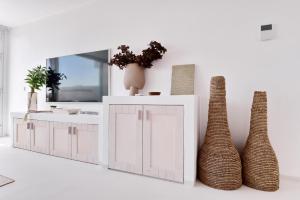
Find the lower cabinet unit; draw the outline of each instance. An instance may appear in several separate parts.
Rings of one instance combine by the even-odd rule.
[[[99,163],[99,124],[94,124],[59,122],[33,119],[25,121],[24,118],[13,118],[13,146],[19,148],[41,153],[75,160],[97,164]]]
[[[47,154],[49,154],[49,123],[46,121],[32,120],[26,121],[23,119],[15,119],[14,122],[14,146],[20,148],[37,152]]]
[[[55,156],[67,158],[81,161],[85,162],[96,163],[98,162],[98,125],[81,124],[77,124],[57,122],[52,122],[50,130],[50,154]]]
[[[125,171],[178,182],[183,183],[183,106],[138,105],[110,105],[109,109],[109,168]]]

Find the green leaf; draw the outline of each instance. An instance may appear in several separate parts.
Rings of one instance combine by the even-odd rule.
[[[46,68],[40,65],[32,69],[28,70],[28,73],[25,79],[25,80],[29,87],[33,90],[39,90],[42,86],[46,84],[47,74],[47,72]]]

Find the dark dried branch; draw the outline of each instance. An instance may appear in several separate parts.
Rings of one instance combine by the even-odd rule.
[[[136,55],[131,51],[129,50],[130,46],[122,45],[117,48],[122,52],[120,52],[114,55],[109,64],[118,66],[121,69],[125,68],[127,64],[133,63],[137,63],[142,67],[146,68],[150,68],[153,66],[152,63],[154,60],[161,59],[164,53],[165,55],[166,51],[168,50],[159,43],[155,41],[151,41],[149,45],[150,47],[142,51],[142,54],[138,55]]]

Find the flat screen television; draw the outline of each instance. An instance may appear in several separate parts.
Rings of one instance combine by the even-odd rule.
[[[50,58],[46,60],[46,65],[48,69],[48,73],[46,93],[46,98],[47,102],[102,102],[103,96],[108,95],[109,89],[109,68],[108,64],[109,56],[109,50],[101,50],[103,51],[98,51],[65,56],[60,57]]]

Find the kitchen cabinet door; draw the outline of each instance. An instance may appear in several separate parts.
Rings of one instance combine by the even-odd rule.
[[[109,168],[124,171],[138,174],[142,174],[142,137],[143,113],[143,107],[140,105],[111,105],[109,108],[109,158]]]
[[[183,106],[171,106],[145,105],[144,108],[143,135],[143,174],[149,176],[155,177],[178,182],[183,182],[183,153],[184,149],[183,136]]]
[[[30,122],[28,121],[24,121],[24,119],[14,119],[14,146],[18,148],[27,149],[25,150],[30,150]]]
[[[80,124],[73,124],[72,135],[72,159],[81,161],[86,162],[94,163],[98,163],[98,125]]]
[[[71,158],[72,143],[72,125],[71,123],[55,122],[51,122],[50,129],[50,154],[55,156],[67,158]]]
[[[37,152],[47,154],[49,154],[50,148],[49,146],[50,142],[50,130],[49,123],[48,121],[32,120],[31,123],[31,150]]]

